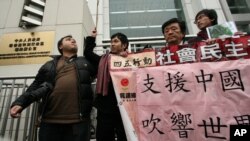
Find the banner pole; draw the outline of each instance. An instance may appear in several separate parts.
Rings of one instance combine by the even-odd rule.
[[[97,29],[98,21],[98,17],[99,11],[98,10],[99,4],[99,0],[97,0],[96,11],[96,25],[95,23],[96,27],[96,31]]]

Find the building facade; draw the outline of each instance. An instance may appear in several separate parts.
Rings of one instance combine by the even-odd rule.
[[[27,111],[19,122],[17,123],[8,116],[8,109],[11,103],[17,96],[23,92],[32,81],[38,70],[44,62],[40,63],[27,61],[33,59],[26,59],[26,63],[14,64],[10,62],[1,66],[1,61],[5,63],[8,59],[4,56],[11,54],[27,54],[25,49],[32,49],[42,47],[45,45],[50,49],[50,55],[55,55],[59,54],[56,46],[59,39],[63,36],[71,34],[76,40],[79,46],[78,55],[83,55],[84,37],[90,35],[92,30],[97,26],[97,48],[95,51],[100,54],[104,53],[109,46],[110,42],[110,36],[118,31],[126,34],[130,41],[129,50],[135,52],[139,51],[146,45],[151,45],[155,49],[165,46],[166,43],[161,32],[161,25],[170,18],[176,17],[186,21],[188,37],[195,36],[199,30],[194,23],[196,13],[203,9],[215,9],[218,15],[218,23],[223,23],[229,21],[235,21],[238,30],[245,32],[250,32],[250,0],[157,0],[67,0],[0,0],[0,93],[0,138],[5,135],[10,136],[11,140],[23,140],[30,134],[35,135],[35,129],[31,129],[34,125],[21,125],[27,123],[26,119],[34,112],[33,108]],[[4,54],[4,48],[8,48],[12,52]],[[29,140],[36,138],[36,137],[29,138]],[[27,45],[31,42],[31,47]],[[35,43],[33,44],[33,38]]]
[[[70,34],[75,37],[79,46],[79,54],[82,55],[83,38],[89,35],[96,25],[98,31],[97,42],[97,52],[101,54],[103,53],[103,45],[106,49],[109,45],[110,36],[114,33],[119,32],[125,33],[130,38],[130,51],[139,51],[145,44],[150,44],[157,48],[165,45],[161,31],[161,25],[167,20],[171,18],[176,17],[186,21],[188,36],[195,36],[198,31],[198,29],[194,23],[196,13],[204,8],[215,9],[218,15],[218,23],[223,23],[227,21],[235,21],[238,29],[245,32],[250,31],[250,19],[248,18],[250,15],[250,0],[243,0],[239,2],[235,0],[153,0],[125,0],[88,0],[84,1],[80,0],[65,1],[61,0],[21,0],[17,1],[11,0],[2,0],[0,3],[0,36],[10,33],[34,33],[44,31],[55,31],[54,45],[52,48],[51,54],[58,54],[56,43],[60,37]],[[41,64],[30,64],[28,65],[15,65],[1,66],[0,76],[26,75],[35,74]],[[23,68],[32,70],[32,72],[20,71],[25,69]],[[16,73],[17,68],[20,72]],[[0,42],[4,42],[0,38]]]
[[[83,54],[83,38],[91,33],[91,29],[95,26],[89,10],[88,3],[84,0],[73,0],[69,1],[61,0],[17,0],[19,1],[11,0],[0,0],[0,36],[3,37],[8,34],[15,36],[16,34],[21,33],[30,33],[34,34],[47,31],[54,32],[53,41],[51,45],[51,55],[55,55],[59,53],[56,46],[58,41],[61,37],[71,34],[76,40],[79,48],[78,52],[79,56]],[[4,65],[0,66],[0,77],[13,76],[23,76],[36,75],[37,71],[41,65],[42,64],[10,65]],[[7,40],[0,39],[1,46]],[[4,47],[0,46],[0,51]]]
[[[143,42],[154,39],[158,40],[162,40],[163,38],[161,31],[161,25],[166,21],[171,18],[176,17],[185,21],[188,28],[187,30],[188,36],[192,36],[196,34],[199,30],[194,23],[196,13],[203,9],[215,9],[218,15],[218,23],[223,23],[229,21],[235,21],[236,24],[239,31],[248,32],[250,31],[250,19],[248,18],[250,13],[250,0],[244,0],[240,1],[232,0],[154,0],[156,1],[148,0],[125,0],[127,1],[119,0],[108,0],[110,1],[99,0],[99,3],[98,10],[96,10],[96,3],[98,0],[89,0],[88,2],[91,7],[91,11],[94,21],[99,18],[97,27],[98,32],[98,36],[97,40],[99,44],[106,43],[109,39],[110,35],[117,32],[122,32],[126,34],[131,40],[137,39],[136,42],[137,44],[139,39]],[[135,50],[134,46],[137,46],[132,44],[132,50]],[[98,18],[95,17],[98,15]]]

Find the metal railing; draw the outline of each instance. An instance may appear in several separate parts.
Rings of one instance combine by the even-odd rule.
[[[15,119],[10,117],[9,111],[12,102],[20,96],[34,80],[34,76],[29,76],[27,77],[0,77],[0,141],[37,141],[37,134],[39,129],[38,122],[38,102],[36,102],[27,107],[22,113],[20,118]],[[91,133],[91,138],[93,139],[95,138],[96,118],[96,110],[94,107],[91,114],[91,121],[92,126]],[[92,82],[93,90],[95,86],[95,81],[93,84]]]
[[[12,77],[0,78],[0,139],[3,138],[9,141],[32,141],[36,140],[37,130],[36,120],[37,118],[37,111],[38,103],[34,103],[23,111],[20,118],[16,119],[11,118],[9,114],[9,110],[12,102],[19,96],[24,92],[34,79],[32,75],[27,77]]]

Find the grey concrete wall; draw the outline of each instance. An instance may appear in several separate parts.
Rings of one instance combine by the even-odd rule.
[[[0,29],[3,29],[5,27],[7,19],[8,13],[9,12],[12,1],[13,0],[1,0],[0,3]]]
[[[78,55],[82,55],[83,49],[83,37],[90,35],[91,31],[95,25],[90,12],[87,2],[84,0],[72,0],[68,1],[64,0],[47,0],[44,12],[44,18],[43,16],[42,26],[37,27],[29,29],[23,29],[18,27],[19,23],[24,2],[24,0],[0,0],[0,37],[6,33],[32,32],[51,31],[55,31],[55,38],[54,45],[52,50],[52,54],[59,54],[56,45],[58,40],[63,36],[70,34],[76,39],[79,48]],[[42,64],[32,64],[28,65],[20,65],[0,66],[0,77],[15,76],[26,76],[35,75]],[[5,41],[0,40],[1,43]]]

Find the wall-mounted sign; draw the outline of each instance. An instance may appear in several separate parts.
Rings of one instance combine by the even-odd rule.
[[[49,60],[50,58],[51,52],[54,45],[55,32],[53,31],[48,31],[44,32],[35,32],[19,33],[15,33],[5,34],[1,37],[0,44],[0,65],[12,65],[31,64],[40,64],[45,62]]]

